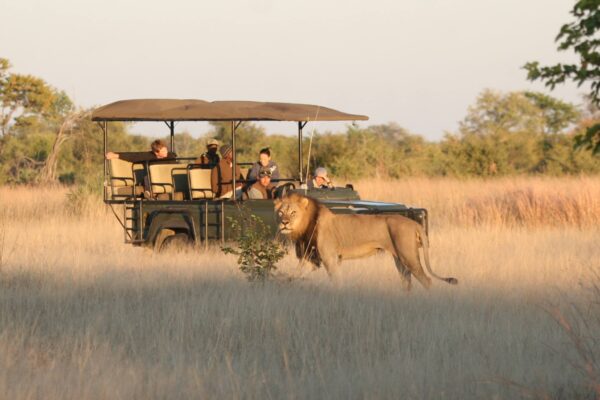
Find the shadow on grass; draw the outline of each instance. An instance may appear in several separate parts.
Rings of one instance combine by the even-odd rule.
[[[208,397],[389,398],[474,398],[515,395],[513,388],[492,379],[499,376],[533,387],[542,387],[559,399],[588,394],[582,377],[568,368],[547,346],[569,353],[562,330],[535,305],[521,297],[485,291],[444,290],[393,294],[355,288],[335,288],[294,282],[288,283],[250,284],[241,279],[188,277],[154,271],[151,279],[136,274],[106,273],[90,283],[23,271],[2,276],[0,287],[0,365],[0,390],[23,398],[32,387],[61,398],[105,394],[123,393],[130,397],[161,398],[184,398],[201,394]],[[74,385],[72,392],[56,391],[62,377],[69,376]],[[1,383],[20,373],[22,377],[3,387]]]

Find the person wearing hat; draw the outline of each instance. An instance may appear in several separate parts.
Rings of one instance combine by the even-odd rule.
[[[335,187],[332,182],[328,176],[327,171],[324,167],[320,167],[315,170],[314,178],[309,183],[309,189],[331,189]]]
[[[202,154],[195,162],[197,164],[206,166],[210,168],[216,167],[220,160],[217,150],[219,144],[218,140],[212,138],[208,140],[206,145],[207,151]]]
[[[216,167],[211,170],[211,188],[217,198],[231,198],[233,194],[233,155],[231,146],[227,144],[220,146],[221,158]],[[244,178],[240,170],[239,166],[235,165],[236,187],[236,199],[242,196],[242,182]]]
[[[252,168],[248,171],[248,179],[250,182],[255,181],[259,178],[258,176],[260,168],[268,168],[271,172],[271,179],[276,181],[280,180],[279,171],[277,164],[271,160],[271,153],[268,147],[260,150],[259,156],[259,160],[253,164]]]
[[[258,173],[258,179],[246,192],[244,197],[248,199],[273,199],[273,189],[276,187],[271,183],[272,171],[267,167],[262,167]]]

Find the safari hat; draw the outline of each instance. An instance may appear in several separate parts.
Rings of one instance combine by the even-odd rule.
[[[231,152],[232,148],[230,145],[226,144],[225,144],[220,147],[220,152],[223,157],[224,157],[229,153]]]
[[[219,141],[213,138],[212,138],[208,140],[206,145],[207,147],[212,146],[219,146]]]

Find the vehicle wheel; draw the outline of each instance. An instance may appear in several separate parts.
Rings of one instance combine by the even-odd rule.
[[[192,243],[188,235],[184,233],[178,233],[170,236],[165,239],[160,247],[160,252],[182,252],[191,250],[192,247]]]

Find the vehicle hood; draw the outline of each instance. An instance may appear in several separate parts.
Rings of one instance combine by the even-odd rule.
[[[333,211],[342,213],[346,212],[351,213],[369,213],[367,214],[393,212],[401,210],[405,210],[410,208],[403,204],[385,202],[358,200],[347,201],[331,200],[322,200],[321,203]]]

